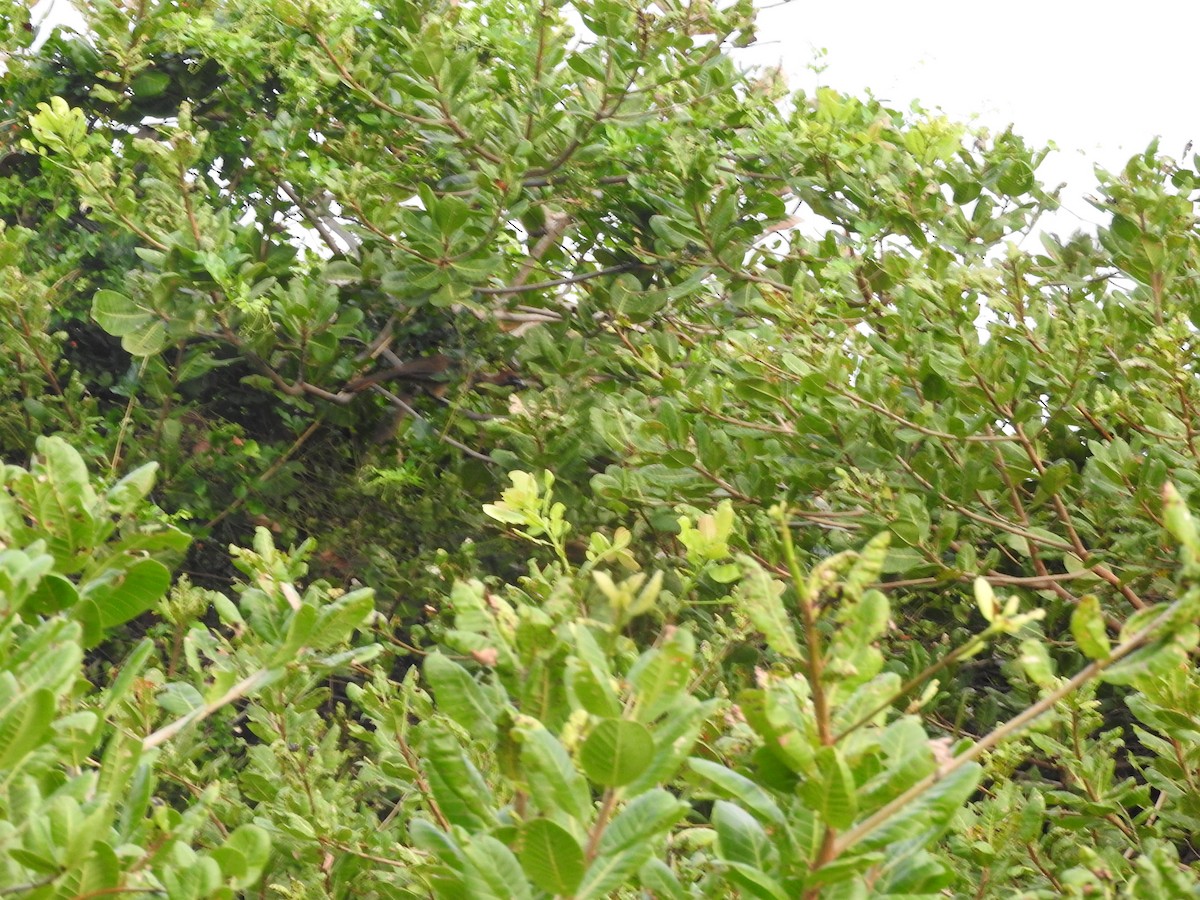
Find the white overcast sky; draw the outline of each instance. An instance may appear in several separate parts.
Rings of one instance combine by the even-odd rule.
[[[914,99],[955,119],[999,129],[1013,123],[1017,132],[1039,145],[1053,141],[1058,148],[1038,173],[1051,188],[1065,180],[1064,210],[1044,223],[1053,230],[1068,231],[1100,221],[1101,216],[1082,199],[1094,187],[1093,165],[1116,169],[1158,135],[1163,153],[1182,160],[1184,146],[1194,138],[1200,148],[1200,101],[1197,88],[1200,53],[1200,4],[1187,0],[1141,0],[1135,3],[1070,0],[1010,0],[988,4],[958,0],[855,0],[850,3],[762,0],[758,45],[740,54],[743,62],[783,66],[793,87],[810,89],[821,83],[851,93],[869,90],[895,108],[907,108]],[[42,0],[35,6],[53,20],[72,19],[69,0]],[[826,51],[821,75],[810,70],[818,50]]]
[[[1200,4],[1186,0],[1141,0],[1136,3],[1012,0],[996,3],[974,3],[961,0],[856,0],[849,4],[795,0],[761,10],[757,44],[745,57],[759,64],[782,64],[793,87],[810,89],[821,83],[848,92],[870,91],[893,107],[905,109],[914,99],[955,119],[999,129],[1013,123],[1014,130],[1040,146],[1052,141],[1059,148],[1038,172],[1049,187],[1067,181],[1063,209],[1048,225],[1054,231],[1071,231],[1102,219],[1082,198],[1094,188],[1093,165],[1115,170],[1159,135],[1163,154],[1182,160],[1186,142],[1195,139],[1200,149]],[[808,69],[816,50],[825,49],[825,71],[818,76]]]

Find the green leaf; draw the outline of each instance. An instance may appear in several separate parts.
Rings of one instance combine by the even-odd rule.
[[[1043,641],[1035,638],[1027,638],[1020,643],[1020,654],[1016,660],[1029,678],[1040,687],[1048,689],[1054,686],[1055,680],[1055,665]]]
[[[689,240],[688,236],[679,231],[674,223],[668,217],[661,215],[651,216],[649,224],[652,230],[657,235],[672,249],[681,249],[686,246]]]
[[[55,437],[37,439],[37,457],[30,471],[14,481],[14,486],[32,512],[33,537],[45,537],[50,551],[55,557],[62,573],[74,572],[78,567],[76,556],[83,549],[91,549],[96,529],[96,521],[91,511],[96,504],[96,495],[91,485],[87,469],[80,454],[63,439]]]
[[[653,897],[668,900],[686,900],[691,896],[671,868],[662,860],[651,858],[638,871],[638,879],[643,888],[651,893]]]
[[[745,571],[745,577],[735,592],[735,599],[747,617],[763,635],[771,649],[788,659],[799,660],[804,657],[781,597],[787,586],[782,582],[769,576],[757,561],[747,556],[740,556],[739,560]]]
[[[765,873],[773,872],[778,866],[779,854],[762,826],[748,813],[736,805],[719,799],[714,805],[711,820],[717,835],[717,852],[722,860],[744,864]]]
[[[10,774],[28,754],[45,742],[53,722],[57,703],[55,696],[49,689],[43,688],[31,692],[18,703],[10,705],[0,719],[0,771]]]
[[[997,186],[1002,192],[1011,196],[1018,196],[1031,190],[1035,183],[1033,170],[1027,163],[1016,159],[1006,160],[1001,169],[1001,174],[997,181]]]
[[[614,855],[630,849],[646,845],[657,836],[665,834],[689,812],[689,806],[667,791],[659,787],[635,796],[609,824],[605,831],[598,848],[601,854]]]
[[[276,650],[271,659],[270,665],[274,667],[292,662],[305,644],[316,625],[319,615],[317,608],[309,604],[303,604],[291,614],[284,640]]]
[[[613,854],[603,854],[597,857],[588,868],[575,896],[575,900],[608,900],[618,889],[629,885],[640,868],[653,854],[649,847],[635,847]]]
[[[113,848],[107,843],[97,840],[91,845],[89,854],[78,871],[78,880],[75,890],[78,896],[102,896],[112,893],[118,886],[122,873],[122,866]]]
[[[566,670],[566,681],[567,687],[579,707],[593,715],[606,718],[620,716],[622,709],[620,702],[607,679],[587,663],[576,658],[572,658],[567,661]]]
[[[695,650],[695,641],[690,631],[685,626],[671,629],[668,637],[659,647],[651,649],[642,654],[631,670],[628,677],[636,692],[637,701],[634,710],[635,718],[644,723],[651,723],[674,706],[680,697],[687,689],[693,674],[692,663]]]
[[[881,532],[873,537],[862,549],[852,567],[843,580],[843,590],[850,598],[857,598],[872,584],[877,582],[887,560],[891,537],[890,532]]]
[[[728,795],[734,798],[758,816],[778,827],[785,826],[784,814],[769,793],[751,779],[745,777],[718,763],[708,760],[694,757],[688,760],[688,764],[692,771],[708,780]]]
[[[806,787],[806,799],[828,825],[839,830],[851,826],[857,816],[857,792],[854,777],[839,749],[835,747],[822,747],[816,753],[815,762],[822,779]]]
[[[1173,672],[1186,665],[1191,646],[1195,646],[1198,630],[1195,626],[1189,626],[1172,635],[1150,643],[1126,657],[1103,672],[1099,678],[1107,683],[1124,685],[1138,684],[1140,679],[1154,680],[1167,678]]]
[[[586,780],[576,769],[568,753],[556,737],[538,723],[527,726],[518,726],[516,732],[521,742],[520,757],[530,792],[541,809],[547,813],[560,811],[581,823],[590,817],[591,809],[591,796]]]
[[[150,493],[155,482],[158,466],[154,461],[142,465],[130,472],[122,478],[107,491],[106,499],[113,513],[128,515],[134,512]]]
[[[741,890],[747,896],[761,898],[765,900],[791,900],[788,893],[777,881],[761,870],[751,865],[737,862],[724,862],[729,877]],[[824,896],[830,896],[827,892]]]
[[[333,260],[326,264],[321,274],[324,281],[337,286],[346,286],[357,283],[363,278],[360,267],[351,262],[344,260]]]
[[[167,319],[155,318],[146,323],[144,327],[130,333],[121,338],[121,347],[125,347],[125,352],[133,356],[154,356],[170,343],[170,337],[167,333]]]
[[[1018,824],[1018,836],[1021,841],[1032,842],[1038,840],[1042,835],[1045,825],[1046,802],[1044,793],[1039,787],[1034,787],[1027,795],[1021,809]]]
[[[154,608],[170,588],[171,576],[166,566],[156,560],[144,559],[123,570],[110,570],[88,584],[83,593],[84,598],[95,603],[100,615],[100,625],[106,631],[129,621]]]
[[[150,71],[144,71],[136,76],[130,84],[131,89],[139,100],[149,99],[161,95],[170,84],[171,80],[170,76],[162,72]]]
[[[519,861],[525,873],[536,886],[549,893],[568,895],[573,893],[582,880],[585,870],[584,853],[578,842],[569,832],[549,819],[540,818],[524,823],[520,829],[516,849]]]
[[[626,787],[628,794],[638,793],[669,782],[675,777],[692,751],[701,734],[712,718],[724,705],[720,699],[713,699],[701,702],[689,695],[683,695],[674,709],[655,725],[654,733],[655,749],[653,760],[640,777]]]
[[[497,732],[495,722],[498,712],[495,702],[481,687],[465,668],[440,653],[431,653],[426,658],[422,670],[440,709],[475,738],[489,743],[494,742]]]
[[[453,824],[461,826],[471,831],[477,831],[491,824],[495,818],[492,793],[477,769],[467,757],[459,743],[445,727],[434,719],[423,726],[422,757],[431,791],[445,817]]]
[[[1080,648],[1089,658],[1096,660],[1107,659],[1112,651],[1103,614],[1098,598],[1091,593],[1081,597],[1072,614],[1070,622],[1071,632]]]
[[[248,888],[257,883],[270,858],[271,840],[268,832],[254,824],[244,824],[235,829],[224,842],[223,847],[238,853],[244,862],[244,872],[235,880],[234,887],[241,889]]]
[[[944,832],[975,791],[982,773],[982,767],[974,763],[968,763],[940,780],[919,798],[862,840],[856,846],[861,851],[880,849],[901,841],[913,840],[928,843]]]
[[[571,626],[571,634],[575,641],[576,656],[569,657],[566,663],[566,686],[581,707],[594,715],[605,718],[615,718],[621,716],[622,706],[614,689],[607,659],[587,626],[581,623]]]
[[[157,354],[170,343],[167,328],[168,320],[151,307],[139,304],[129,298],[110,290],[101,290],[93,297],[92,316],[101,327],[110,334],[121,338],[122,347],[134,357],[144,357]]]
[[[426,819],[418,817],[413,819],[409,825],[409,832],[413,846],[440,859],[460,866],[465,860],[460,846],[453,837]]]
[[[36,588],[27,598],[25,608],[34,615],[47,615],[73,608],[79,600],[78,590],[74,584],[63,576],[56,573],[49,573],[41,578]]]
[[[309,647],[315,650],[324,650],[341,644],[348,640],[353,632],[363,626],[374,609],[374,591],[369,588],[362,588],[346,594],[321,609],[316,623],[306,642]]]
[[[623,719],[606,719],[598,723],[584,741],[579,750],[579,760],[585,772],[593,782],[608,787],[618,787],[634,781],[651,763],[655,748],[654,740],[648,729],[640,723]]]
[[[470,897],[482,900],[530,900],[532,894],[524,873],[512,851],[497,839],[487,835],[476,835],[462,850],[467,863],[464,869],[464,882]]]
[[[738,696],[738,704],[752,729],[761,737],[767,750],[793,771],[805,775],[816,774],[813,767],[814,745],[818,736],[813,732],[811,715],[802,710],[796,691],[805,689],[802,683],[783,686],[773,682],[766,690],[745,690]]]
[[[119,338],[141,328],[153,318],[153,311],[140,307],[127,297],[112,290],[100,290],[93,296],[92,317],[110,334]]]
[[[59,875],[63,867],[55,860],[21,847],[13,847],[8,850],[8,855],[19,864],[39,874],[54,875]]]
[[[155,648],[154,641],[148,637],[142,639],[128,655],[118,674],[112,681],[104,695],[104,712],[106,716],[111,714],[116,705],[121,702],[132,687],[135,678],[139,676]]]
[[[600,61],[596,59],[593,53],[589,51],[593,48],[589,48],[579,52],[567,54],[566,64],[569,68],[585,77],[602,82],[606,80],[604,68]]]
[[[931,521],[927,506],[920,496],[912,494],[901,494],[897,506],[897,517],[892,524],[892,529],[896,536],[909,545],[915,547],[924,543],[928,538],[931,525]]]

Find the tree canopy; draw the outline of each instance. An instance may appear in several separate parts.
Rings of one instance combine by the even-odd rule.
[[[1037,179],[1046,151],[1020,139],[827,89],[793,93],[778,72],[744,68],[736,52],[756,39],[751,2],[432,0],[88,0],[80,30],[34,28],[25,2],[0,0],[0,896],[77,899],[133,891],[182,900],[212,897],[1194,897],[1200,734],[1200,540],[1187,508],[1197,502],[1200,391],[1193,359],[1200,307],[1196,206],[1200,164],[1148,150],[1097,179],[1098,234],[1051,235],[1037,227],[1057,196]]]

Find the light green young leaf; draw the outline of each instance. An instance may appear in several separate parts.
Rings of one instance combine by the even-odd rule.
[[[985,621],[990,624],[994,621],[997,611],[997,605],[993,589],[986,579],[979,577],[974,580],[974,594],[977,606]]]
[[[1106,625],[1098,598],[1092,594],[1082,596],[1072,613],[1070,622],[1072,634],[1080,648],[1089,658],[1096,660],[1107,659],[1111,652],[1111,646],[1108,638]]]
[[[1195,557],[1200,557],[1200,536],[1192,516],[1179,492],[1171,482],[1166,482],[1162,488],[1164,524],[1172,536]]]

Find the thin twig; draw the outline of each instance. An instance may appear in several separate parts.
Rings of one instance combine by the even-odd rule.
[[[142,747],[143,751],[150,750],[168,741],[190,725],[200,722],[226,706],[246,696],[262,685],[274,674],[273,670],[263,669],[237,683],[216,700],[195,709],[180,718],[148,735],[143,741]]]
[[[409,404],[398,396],[380,385],[371,385],[371,389],[383,396],[395,407],[419,421],[425,421],[424,417]],[[443,433],[437,434],[441,441],[459,450],[472,458],[491,466],[497,465],[495,460]]]
[[[530,284],[524,284],[502,287],[474,287],[475,292],[487,295],[503,295],[535,291],[582,282],[596,278],[629,271],[645,267],[644,263],[624,263],[607,267],[591,272]]]
[[[1162,613],[1149,625],[1116,647],[1108,658],[1092,662],[1068,681],[1039,701],[996,728],[969,748],[940,767],[845,833],[836,841],[834,859],[909,806],[939,782],[978,758],[1021,730],[1054,707],[1057,703],[1148,642],[1156,633],[1176,612],[1178,601]]]

